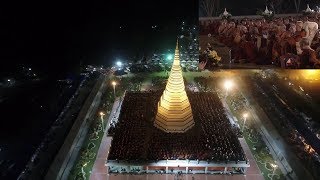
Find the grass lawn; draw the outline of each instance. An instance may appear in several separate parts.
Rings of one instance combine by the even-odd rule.
[[[84,179],[83,177],[82,168],[83,170],[85,175],[85,179],[89,179],[91,169],[92,169],[99,148],[103,135],[103,133],[100,119],[98,116],[94,121],[92,126],[89,131],[82,148],[81,149],[78,157],[77,158],[75,165],[71,171],[69,178],[70,180],[79,179]]]
[[[89,179],[92,168],[96,158],[97,153],[99,149],[104,132],[103,133],[100,115],[99,115],[97,111],[96,115],[97,114],[89,128],[89,130],[76,161],[75,162],[74,166],[71,171],[69,176],[68,179],[73,180]],[[113,104],[114,100],[113,90],[112,87],[108,87],[106,91],[102,96],[102,100],[98,109],[98,111],[102,109],[101,105],[104,103],[108,104],[107,106],[103,108],[103,112],[104,111],[106,115],[104,117],[104,125],[106,125],[109,114],[112,109]],[[120,91],[120,89],[118,93],[122,93]]]

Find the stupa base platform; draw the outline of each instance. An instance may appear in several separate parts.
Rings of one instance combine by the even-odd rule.
[[[220,168],[220,166],[227,167],[248,167],[249,165],[246,159],[238,138],[235,134],[224,110],[221,102],[216,93],[203,93],[187,92],[190,103],[193,108],[193,114],[194,126],[184,133],[168,133],[154,126],[154,119],[156,115],[158,102],[162,93],[160,90],[155,92],[127,92],[124,98],[122,105],[118,123],[115,128],[112,143],[109,153],[107,165],[119,167],[123,165],[129,166],[133,168],[138,166],[151,168],[157,166],[166,161],[170,162],[167,166],[176,160],[179,166],[186,165],[187,159],[190,164],[188,167],[197,167],[193,164],[201,163],[200,169],[205,171],[204,163],[207,166]],[[222,155],[227,152],[233,152],[236,154],[228,154],[228,156]],[[165,169],[166,165],[160,166]],[[218,132],[217,128],[221,129]]]

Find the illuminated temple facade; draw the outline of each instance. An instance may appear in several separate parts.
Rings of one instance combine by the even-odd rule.
[[[158,103],[157,115],[155,116],[154,126],[168,133],[181,133],[185,132],[194,126],[194,122],[192,113],[192,109],[187,96],[185,89],[180,62],[179,52],[178,45],[178,41],[175,50],[175,55],[172,67],[168,81],[165,89]]]

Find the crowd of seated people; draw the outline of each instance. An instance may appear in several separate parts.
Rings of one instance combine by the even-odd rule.
[[[109,156],[109,160],[126,160],[130,161],[143,160],[149,161],[166,160],[186,159],[193,160],[202,160],[216,162],[226,162],[230,161],[237,162],[246,160],[245,156],[239,141],[225,113],[221,102],[217,95],[213,93],[188,93],[189,100],[191,104],[195,126],[184,133],[167,133],[153,126],[154,117],[156,113],[157,104],[163,91],[158,92],[138,93],[127,93],[122,106],[120,118],[114,134]]]
[[[200,26],[201,34],[212,34],[217,40],[230,48],[232,52],[231,58],[236,62],[244,59],[248,62],[259,64],[274,64],[286,68],[320,68],[320,47],[320,34],[318,28],[318,26],[320,19],[313,17],[307,18],[309,17],[286,17],[282,18],[276,18],[271,21],[267,21],[264,19],[254,19],[228,20],[214,20]],[[207,48],[212,48],[209,44]]]
[[[191,97],[195,103],[198,102],[203,102],[192,108],[196,111],[195,116],[200,120],[203,132],[206,139],[206,145],[210,150],[214,152],[212,158],[216,158],[216,160],[226,159],[229,160],[243,160],[245,159],[243,151],[239,142],[231,127],[231,125],[225,113],[225,111],[221,102],[216,93],[198,93]]]
[[[153,126],[150,117],[154,116],[156,112],[156,109],[150,107],[156,107],[157,102],[161,95],[162,91],[157,91],[155,92],[151,91],[142,93],[138,92],[127,92],[125,97],[122,103],[119,119],[116,125],[113,130],[114,133],[109,156],[109,159],[116,160],[116,159],[127,160],[132,160],[145,159],[143,153],[144,151],[148,133],[146,130]]]

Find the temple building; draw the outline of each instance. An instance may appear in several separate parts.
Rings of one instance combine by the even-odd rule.
[[[192,113],[192,109],[187,96],[185,89],[180,63],[180,59],[178,41],[176,46],[174,59],[169,78],[165,89],[158,103],[158,107],[157,112],[154,123],[154,126],[168,133],[183,133],[185,132],[194,126],[194,122]]]
[[[180,61],[179,46],[177,41],[174,59],[169,77],[164,91],[126,91],[121,104],[121,108],[118,121],[113,128],[108,130],[108,135],[112,140],[107,160],[105,165],[108,169],[109,174],[127,173],[144,174],[166,173],[207,174],[245,174],[250,164],[242,148],[243,138],[240,141],[234,131],[230,122],[217,93],[213,92],[186,92]],[[223,123],[222,130],[218,131],[214,130]],[[204,114],[202,110],[205,106],[208,111]]]

